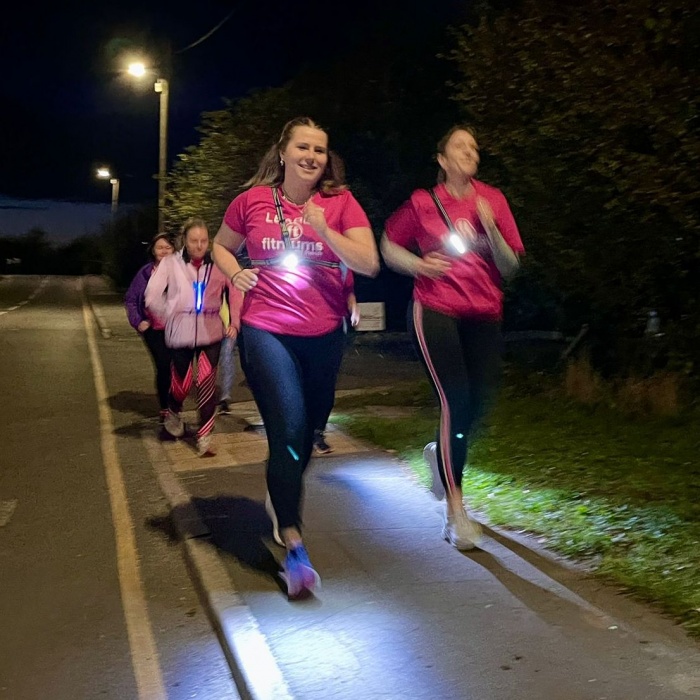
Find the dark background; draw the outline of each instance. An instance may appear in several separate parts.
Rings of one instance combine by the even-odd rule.
[[[160,74],[170,77],[169,163],[187,146],[196,143],[201,112],[223,108],[225,98],[236,99],[255,89],[281,85],[303,67],[331,62],[369,40],[381,41],[390,32],[425,34],[465,18],[474,5],[466,0],[442,0],[433,3],[413,0],[358,0],[344,5],[312,0],[300,3],[208,0],[187,3],[152,0],[148,2],[95,3],[75,2],[41,11],[30,3],[14,6],[12,20],[6,14],[0,26],[0,56],[4,69],[0,92],[0,194],[17,197],[105,202],[107,185],[94,177],[95,166],[107,163],[121,182],[120,203],[154,200],[157,190],[159,101],[150,81],[139,83],[119,72],[127,55],[139,50],[159,64]],[[229,16],[222,26],[200,44],[187,49]]]

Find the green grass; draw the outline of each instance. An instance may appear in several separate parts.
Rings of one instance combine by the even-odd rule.
[[[700,459],[700,419],[696,413],[680,419],[632,419],[605,407],[591,409],[571,402],[541,387],[527,389],[505,386],[482,431],[471,448],[463,485],[469,505],[484,514],[492,524],[537,533],[551,550],[586,563],[600,577],[622,585],[642,599],[658,604],[695,636],[700,636]],[[349,433],[395,452],[412,467],[420,480],[427,485],[429,475],[422,459],[422,447],[434,438],[438,413],[427,381],[393,391],[338,399],[332,420],[342,425]],[[365,410],[367,406],[413,406],[416,412],[412,416],[385,418]]]

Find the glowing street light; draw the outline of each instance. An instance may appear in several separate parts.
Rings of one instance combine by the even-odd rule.
[[[168,119],[169,85],[165,78],[157,78],[154,84],[154,91],[160,95],[159,108],[159,158],[158,181],[158,231],[164,230],[165,193],[167,162],[167,141]],[[141,78],[150,72],[142,62],[132,62],[127,69],[128,74],[137,78]]]
[[[145,65],[141,62],[135,62],[128,65],[127,71],[131,76],[139,78],[143,77],[146,73],[146,69]]]
[[[118,178],[112,176],[110,169],[106,167],[99,167],[96,171],[96,175],[98,179],[104,179],[108,180],[112,186],[111,199],[111,216],[113,221],[117,211],[119,194],[119,188],[120,182]]]

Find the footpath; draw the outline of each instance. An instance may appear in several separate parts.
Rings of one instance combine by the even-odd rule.
[[[217,457],[199,459],[189,441],[160,441],[154,432],[141,435],[172,515],[193,580],[217,632],[241,696],[255,700],[669,700],[700,697],[700,648],[670,621],[532,546],[529,539],[484,525],[486,537],[481,548],[462,554],[440,538],[441,513],[435,500],[392,455],[333,429],[327,434],[335,452],[313,459],[306,476],[305,543],[322,580],[322,588],[309,600],[289,603],[277,573],[284,551],[272,542],[271,524],[264,510],[266,442],[255,406],[245,385],[235,389],[232,414],[218,417],[215,438]],[[421,376],[418,362],[388,358],[359,345],[349,349],[339,382],[339,391],[353,393]],[[98,278],[86,278],[84,286],[102,335],[100,352],[111,352],[112,337],[129,335],[121,300]],[[196,423],[193,411],[185,419]]]

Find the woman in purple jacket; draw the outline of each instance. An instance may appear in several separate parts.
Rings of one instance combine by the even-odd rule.
[[[152,358],[155,371],[155,381],[160,409],[160,422],[163,423],[168,409],[168,396],[170,385],[170,368],[171,356],[169,348],[165,345],[164,323],[147,310],[145,304],[145,291],[150,278],[162,259],[176,250],[168,233],[160,233],[152,240],[148,250],[151,260],[136,273],[124,297],[125,308],[130,325],[140,334]]]

